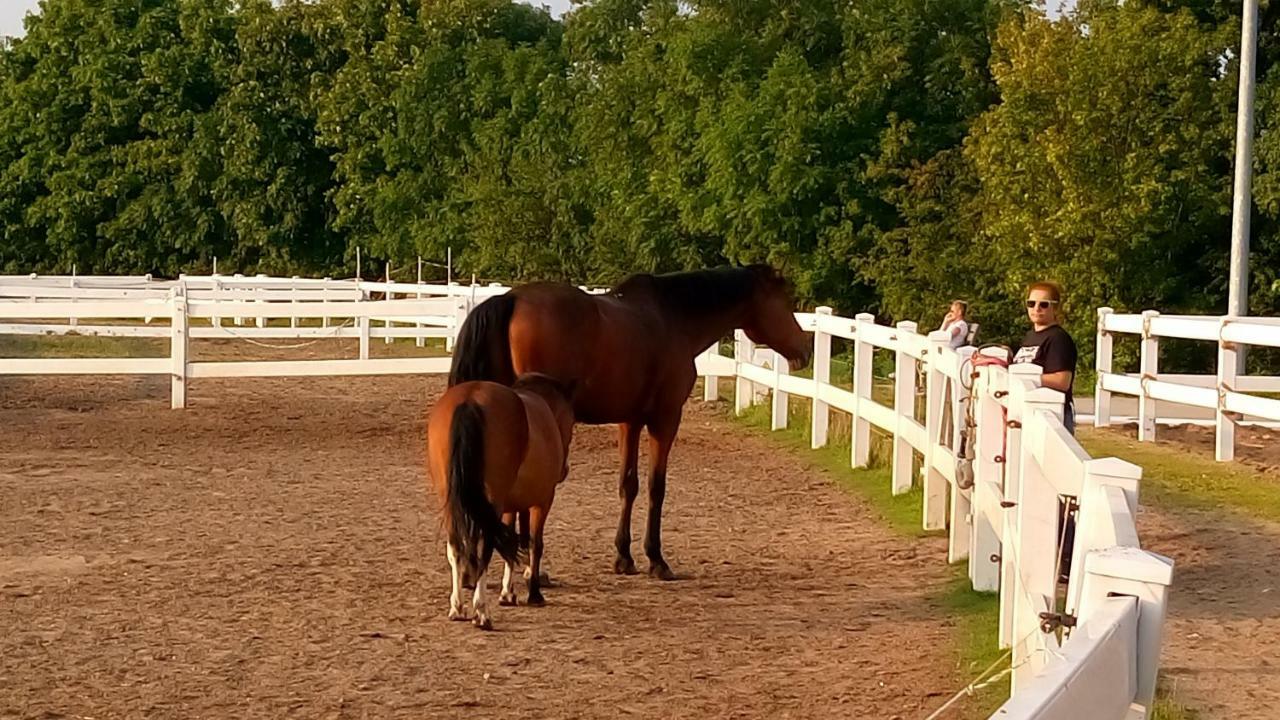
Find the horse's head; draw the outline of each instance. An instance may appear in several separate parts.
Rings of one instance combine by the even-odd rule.
[[[812,354],[812,338],[801,329],[794,317],[792,292],[788,283],[780,273],[769,265],[757,264],[749,266],[753,279],[753,291],[743,329],[745,333],[754,343],[765,344],[788,359],[791,370],[795,371],[807,366]]]

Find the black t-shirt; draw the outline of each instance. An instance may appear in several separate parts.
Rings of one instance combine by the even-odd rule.
[[[1040,331],[1031,330],[1025,335],[1013,360],[1013,364],[1024,363],[1033,363],[1040,366],[1045,374],[1063,371],[1071,371],[1073,385],[1077,359],[1077,349],[1070,335],[1060,326],[1055,325]],[[1065,401],[1068,406],[1073,406],[1072,388],[1069,386],[1065,394]]]

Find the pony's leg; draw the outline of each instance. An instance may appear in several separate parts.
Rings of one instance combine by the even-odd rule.
[[[680,423],[680,416],[677,412],[674,418],[655,423],[649,424],[651,473],[649,485],[649,497],[650,503],[645,542],[646,555],[650,561],[649,576],[663,580],[672,580],[676,577],[662,556],[661,543],[661,518],[666,488],[666,478],[668,459]]]
[[[446,544],[446,552],[451,571],[452,586],[448,616],[450,620],[463,620],[467,619],[463,612],[461,596],[462,576],[458,554],[451,542]]]
[[[631,521],[633,506],[639,489],[638,468],[638,447],[642,425],[625,423],[620,426],[619,446],[621,454],[621,472],[619,486],[619,494],[622,501],[622,506],[615,541],[617,553],[615,561],[615,574],[635,574],[637,570],[631,552]]]
[[[499,605],[504,606],[517,606],[517,600],[513,585],[513,578],[515,573],[511,564],[504,560],[504,569],[501,592],[500,591]]]
[[[530,560],[531,576],[528,582],[529,594],[528,604],[532,606],[544,605],[545,601],[540,591],[541,581],[540,567],[544,549],[544,543],[543,539],[547,508],[535,507],[530,511],[531,531],[531,541]]]
[[[512,565],[504,559],[504,570],[499,600],[499,605],[504,606],[512,606],[516,605],[516,597],[512,585],[514,571]],[[514,528],[516,521],[516,513],[504,513],[502,517],[503,523],[509,527]]]
[[[487,604],[486,591],[488,567],[492,556],[491,548],[484,548],[477,572],[473,602],[474,617],[472,621],[475,626],[483,630],[489,630],[493,628]]]
[[[518,535],[520,542],[520,546],[523,550],[528,551],[530,547],[530,529],[529,510],[519,512],[519,518],[520,522]],[[540,582],[544,585],[551,586],[551,582],[548,571],[545,565],[545,558],[544,565],[540,572]],[[521,576],[527,581],[531,578],[531,568],[527,563]]]

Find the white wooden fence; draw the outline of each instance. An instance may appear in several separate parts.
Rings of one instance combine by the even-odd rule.
[[[993,718],[1140,718],[1146,715],[1154,696],[1172,561],[1141,549],[1135,523],[1141,468],[1114,458],[1092,459],[1062,426],[1063,394],[1041,386],[1038,366],[974,366],[971,348],[950,349],[945,333],[919,334],[915,322],[882,327],[866,314],[848,320],[820,307],[815,314],[797,314],[804,329],[814,332],[813,378],[790,376],[786,361],[776,355],[767,368],[752,361],[759,353],[739,331],[732,359],[711,348],[697,359],[709,399],[718,396],[719,378],[735,379],[735,407],[741,412],[760,397],[759,386],[770,389],[772,428],[787,427],[791,398],[806,398],[812,405],[810,433],[813,448],[828,444],[831,411],[850,415],[851,467],[867,466],[873,426],[892,437],[892,489],[899,495],[922,483],[922,528],[930,530],[948,529],[950,561],[966,561],[974,589],[1000,593],[1000,623],[993,631],[1001,647],[1011,649],[1012,697]],[[943,432],[946,385],[961,394],[974,386],[976,437],[972,487],[962,487],[955,433]],[[1058,601],[1059,498],[1078,503],[1073,563],[1064,601]],[[878,348],[895,354],[893,405],[880,404],[872,394],[872,354]],[[852,340],[853,367],[848,390],[831,382],[831,338]],[[965,415],[965,397],[949,409],[959,425]],[[921,371],[925,401],[922,419],[915,403]]]
[[[1062,426],[1062,394],[1040,386],[1038,368],[982,366],[975,373],[971,348],[950,349],[944,333],[919,334],[913,322],[884,327],[866,313],[849,320],[822,308],[796,317],[814,335],[813,378],[793,376],[779,356],[761,363],[761,352],[739,331],[732,358],[711,347],[696,359],[708,399],[718,397],[719,379],[733,379],[735,406],[740,412],[762,397],[770,397],[773,428],[787,427],[791,397],[806,398],[812,405],[810,433],[814,448],[828,444],[831,411],[851,416],[851,466],[868,465],[872,426],[892,436],[892,484],[895,495],[907,492],[916,481],[923,486],[922,527],[949,532],[949,562],[966,562],[974,589],[1000,593],[1000,622],[991,632],[1011,653],[1012,697],[993,718],[1141,718],[1153,699],[1172,561],[1141,549],[1134,521],[1141,468],[1113,458],[1091,459]],[[189,380],[210,377],[448,372],[448,357],[369,359],[368,346],[372,337],[453,337],[464,315],[480,296],[505,292],[507,288],[268,278],[187,277],[168,283],[142,278],[0,278],[0,334],[80,333],[170,338],[169,358],[0,359],[0,374],[158,374],[171,376],[173,408],[183,407]],[[251,362],[199,362],[188,357],[190,337],[271,338],[359,337],[360,359]],[[1073,566],[1064,604],[1057,601],[1058,511],[1060,496],[1079,502]],[[967,488],[955,448],[970,386],[976,388],[974,481]],[[895,353],[894,403],[882,405],[872,395],[872,355],[876,348]],[[854,361],[848,390],[831,381],[832,337],[852,340]],[[1062,644],[1050,623],[1065,618],[1077,622]],[[299,320],[348,318],[348,323],[318,327],[300,325]],[[224,326],[223,319],[253,318],[254,327]],[[924,389],[924,413],[916,413],[917,391]],[[943,429],[947,411],[955,421],[954,432]],[[111,324],[85,325],[77,321],[104,318]],[[266,320],[288,318],[290,326],[269,325]]]
[[[1110,307],[1098,309],[1095,404],[1094,421],[1098,427],[1109,426],[1114,420],[1111,410],[1113,393],[1138,397],[1138,438],[1143,441],[1155,440],[1157,422],[1168,422],[1173,413],[1166,410],[1162,419],[1160,403],[1171,403],[1211,411],[1211,422],[1216,428],[1215,455],[1220,462],[1234,459],[1235,432],[1238,425],[1246,423],[1270,424],[1280,421],[1280,400],[1258,396],[1250,393],[1280,393],[1280,376],[1250,376],[1237,374],[1239,346],[1280,347],[1280,318],[1230,317],[1163,315],[1153,310],[1138,314],[1117,314]],[[1160,374],[1159,369],[1159,342],[1161,338],[1176,338],[1212,342],[1217,345],[1217,373],[1212,375]],[[1117,373],[1113,371],[1114,335],[1135,334],[1140,340],[1140,371],[1136,373]],[[1198,422],[1195,418],[1184,418],[1179,421]]]
[[[237,276],[184,276],[174,281],[161,281],[146,277],[60,277],[16,276],[0,277],[0,335],[76,335],[170,338],[169,358],[0,358],[0,374],[153,374],[170,376],[172,408],[185,408],[188,383],[193,379],[221,377],[359,375],[448,372],[449,357],[370,358],[371,339],[413,338],[421,347],[427,338],[440,338],[450,345],[465,314],[480,298],[508,290],[503,287],[364,282],[352,280],[250,277]],[[189,356],[192,339],[236,339],[252,342],[280,339],[357,339],[359,351],[356,359],[256,361],[196,361]],[[288,319],[288,326],[270,321]]]

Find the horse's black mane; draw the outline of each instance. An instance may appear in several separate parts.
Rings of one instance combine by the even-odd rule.
[[[659,275],[641,274],[629,276],[614,289],[614,294],[624,298],[627,294],[647,291],[666,306],[674,310],[699,310],[736,305],[748,301],[761,279],[780,280],[775,271],[766,265],[753,265],[744,267],[720,267],[711,269],[677,272]]]

